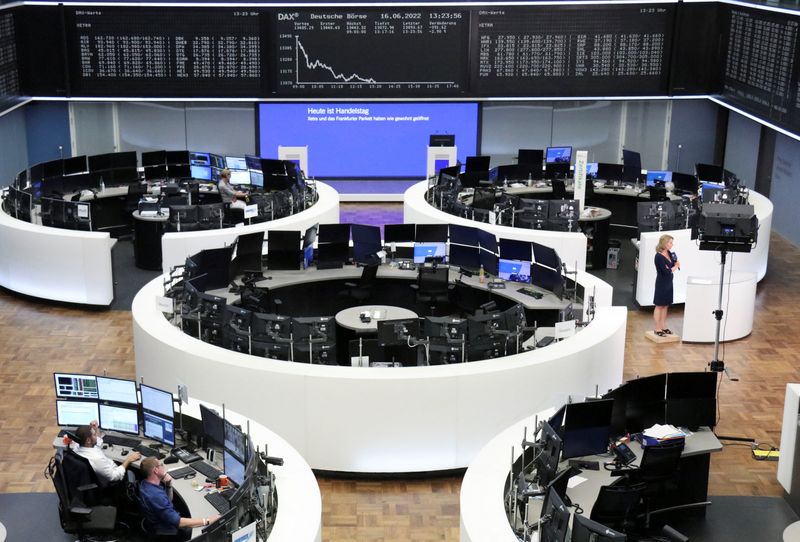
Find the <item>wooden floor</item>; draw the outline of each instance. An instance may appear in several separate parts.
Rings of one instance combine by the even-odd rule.
[[[52,484],[41,475],[52,450],[51,443],[56,431],[52,372],[57,371],[101,373],[130,378],[134,376],[131,313],[118,311],[91,311],[47,305],[0,292],[0,443],[0,492],[31,492],[52,491]],[[773,235],[768,275],[759,285],[754,333],[748,338],[726,345],[722,357],[738,381],[722,378],[720,386],[720,420],[716,430],[719,435],[753,437],[761,443],[779,445],[785,383],[800,381],[800,296],[796,290],[800,280],[800,250],[777,235]],[[319,479],[323,501],[323,539],[333,541],[360,541],[459,540],[459,476],[414,480],[373,480]],[[712,345],[656,345],[645,339],[644,332],[652,327],[650,312],[629,312],[625,370],[625,378],[672,370],[703,370],[713,355]],[[721,454],[713,455],[710,495],[780,495],[775,462],[757,462],[751,459],[749,446],[730,443]],[[674,330],[681,330],[681,311],[672,310],[669,325]]]

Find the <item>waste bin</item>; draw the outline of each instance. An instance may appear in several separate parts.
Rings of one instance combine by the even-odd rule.
[[[617,240],[611,239],[608,241],[607,260],[606,265],[607,269],[618,269],[619,264],[620,260],[620,253],[621,243]]]

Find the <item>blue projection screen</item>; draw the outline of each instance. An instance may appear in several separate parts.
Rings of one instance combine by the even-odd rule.
[[[464,164],[467,156],[477,154],[478,119],[478,103],[270,103],[259,105],[260,155],[265,158],[277,158],[278,146],[308,146],[309,176],[321,178],[425,178],[429,138],[430,134],[455,134],[459,160]]]

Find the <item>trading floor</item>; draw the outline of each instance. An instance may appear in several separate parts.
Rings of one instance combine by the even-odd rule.
[[[55,421],[52,372],[103,373],[131,379],[135,375],[131,316],[129,311],[91,311],[21,299],[4,291],[0,295],[0,438],[4,447],[0,459],[0,493],[53,492],[53,485],[41,474],[52,452],[52,435],[59,431]],[[800,302],[796,286],[800,277],[800,249],[773,233],[767,277],[758,285],[754,331],[750,337],[724,345],[720,353],[736,382],[726,376],[721,380],[719,436],[749,436],[764,444],[779,445],[785,383],[800,381]],[[321,478],[323,540],[337,541],[366,540],[459,540],[459,476],[418,479],[394,479],[386,480]],[[625,379],[668,371],[702,370],[713,355],[713,346],[680,344],[657,345],[646,340],[643,333],[652,327],[651,311],[629,311],[624,375]],[[780,496],[782,491],[776,479],[777,462],[756,462],[751,458],[749,446],[723,440],[725,450],[712,456],[709,496]],[[680,331],[682,307],[670,310],[670,328]],[[345,206],[349,212],[359,205],[354,204]],[[41,513],[56,515],[56,508]]]

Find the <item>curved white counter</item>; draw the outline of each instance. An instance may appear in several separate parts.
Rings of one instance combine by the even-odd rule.
[[[135,297],[132,308],[137,376],[154,385],[170,389],[179,381],[188,385],[194,396],[214,399],[281,434],[317,470],[372,473],[426,472],[467,467],[481,447],[501,430],[528,413],[547,407],[558,392],[593,394],[596,386],[606,390],[621,383],[622,375],[627,311],[622,307],[599,306],[595,320],[574,337],[542,349],[498,359],[455,365],[402,368],[369,368],[311,365],[260,358],[219,348],[190,337],[169,323],[156,307],[156,296],[164,293],[160,276],[146,285]]]
[[[639,263],[637,272],[635,298],[639,306],[653,306],[656,273],[653,261],[659,237],[665,233],[674,237],[674,251],[681,263],[681,271],[675,274],[673,278],[674,303],[685,303],[687,298],[687,280],[689,276],[706,275],[719,275],[720,255],[713,251],[700,251],[698,241],[691,239],[691,229],[641,233],[639,245]],[[750,253],[728,253],[726,267],[726,278],[729,271],[751,272],[756,274],[758,282],[765,276],[767,269],[773,209],[773,204],[763,195],[750,191],[749,200],[752,205],[759,222],[758,240]]]
[[[268,541],[273,542],[321,541],[321,497],[319,487],[309,465],[291,445],[278,435],[259,423],[253,423],[251,418],[249,429],[253,444],[263,451],[266,444],[270,456],[283,458],[284,462],[283,466],[271,466],[270,471],[274,473],[278,500],[277,514]],[[200,403],[221,412],[221,406],[191,398],[188,405],[183,405],[183,413],[200,420]],[[247,422],[248,418],[228,408],[226,403],[226,419],[244,428],[248,428]]]
[[[114,299],[111,255],[111,249],[116,241],[106,232],[94,232],[70,230],[44,226],[16,219],[0,210],[0,275],[0,286],[19,293],[49,300],[91,305],[108,306]],[[7,195],[4,191],[2,199]]]
[[[309,227],[319,223],[339,223],[339,195],[335,189],[321,182],[317,182],[318,202],[303,211],[283,218],[241,227],[189,232],[174,232],[164,234],[162,238],[162,271],[167,274],[171,268],[185,263],[186,257],[206,249],[221,248],[231,244],[237,236],[261,231],[276,230],[297,230],[304,231]]]
[[[494,233],[497,237],[535,242],[553,248],[570,271],[577,265],[577,269],[583,271],[586,267],[586,259],[587,243],[586,236],[580,232],[562,232],[542,230],[535,230],[482,223],[447,213],[436,208],[429,204],[425,198],[428,186],[427,181],[423,181],[408,188],[404,195],[404,223],[448,223],[476,227]]]
[[[718,307],[720,281],[718,273],[716,276],[689,276],[687,280],[687,291],[681,336],[683,342],[714,342],[716,333],[716,320],[713,313]],[[756,274],[752,272],[733,272],[729,273],[726,268],[722,294],[722,305],[723,315],[720,328],[720,341],[732,341],[746,336],[752,333],[756,292]]]

